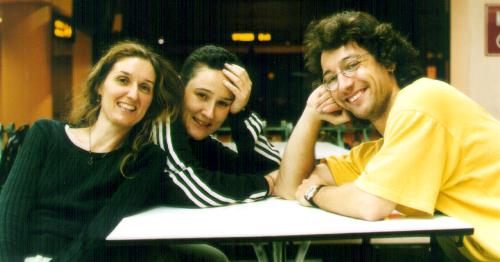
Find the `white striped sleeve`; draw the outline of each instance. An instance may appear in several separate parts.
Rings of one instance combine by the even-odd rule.
[[[193,203],[200,207],[217,206],[232,204],[238,202],[237,200],[224,196],[215,191],[200,178],[195,169],[194,169],[183,161],[178,155],[174,148],[172,141],[171,126],[169,122],[156,125],[154,133],[156,137],[155,141],[163,150],[167,152],[167,164],[166,171],[172,180],[185,194]],[[253,197],[251,196],[250,198],[244,201],[250,200],[251,201]]]

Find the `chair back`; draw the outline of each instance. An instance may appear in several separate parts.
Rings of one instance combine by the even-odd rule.
[[[17,130],[14,130],[8,133],[8,140],[3,151],[2,156],[0,160],[0,185],[3,185],[10,171],[20,148],[29,129],[29,125],[21,125]]]

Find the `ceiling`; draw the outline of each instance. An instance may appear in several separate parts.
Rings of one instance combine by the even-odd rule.
[[[150,0],[146,1],[126,0],[112,0],[108,1],[92,0],[74,0],[74,9],[76,24],[104,43],[119,38],[135,38],[148,42],[155,43],[160,37],[164,39],[164,46],[176,52],[183,52],[201,44],[212,43],[227,46],[253,46],[257,45],[274,46],[301,46],[304,30],[312,20],[321,18],[340,10],[360,10],[370,12],[383,21],[391,22],[414,42],[419,39],[417,33],[422,34],[443,23],[437,19],[447,12],[448,0],[370,0],[239,0]],[[268,32],[273,35],[270,43],[235,43],[231,41],[231,32]],[[122,23],[120,32],[112,32],[113,23],[117,15],[121,15]]]

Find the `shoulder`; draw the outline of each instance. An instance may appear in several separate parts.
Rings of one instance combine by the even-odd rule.
[[[30,132],[35,132],[39,133],[48,134],[47,135],[61,132],[64,128],[65,123],[56,120],[46,119],[41,119],[36,121],[35,121],[30,129]]]
[[[157,145],[153,143],[149,143],[144,145],[140,148],[139,153],[140,158],[149,158],[149,157],[163,154],[164,151]]]
[[[392,112],[403,111],[417,111],[425,113],[433,113],[445,110],[450,106],[454,107],[458,104],[470,103],[470,99],[468,97],[452,86],[442,81],[425,78],[421,78],[402,89],[399,93],[393,108]]]
[[[419,101],[432,100],[440,100],[440,95],[445,95],[447,96],[452,95],[456,95],[460,92],[450,85],[444,82],[439,80],[435,80],[427,78],[420,78],[400,91],[400,93],[398,96],[398,100],[407,100],[411,101],[415,100]]]

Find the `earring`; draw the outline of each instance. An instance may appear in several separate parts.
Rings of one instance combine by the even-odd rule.
[[[394,64],[390,66],[389,65],[388,69],[387,69],[390,74],[394,74],[395,70],[396,69]]]
[[[96,99],[96,104],[100,104],[101,100],[101,98],[99,95]]]

